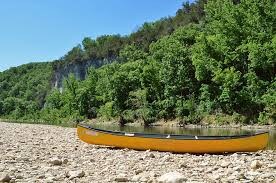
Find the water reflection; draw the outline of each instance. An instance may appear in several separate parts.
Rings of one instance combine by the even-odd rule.
[[[250,130],[231,128],[191,128],[169,127],[163,127],[158,126],[154,127],[134,126],[127,126],[121,127],[117,125],[103,124],[94,124],[90,126],[92,126],[96,128],[98,128],[106,130],[118,131],[133,132],[152,133],[171,134],[177,134],[194,135],[201,136],[199,135],[208,136],[223,136],[240,135],[251,134],[257,132],[262,132],[259,130]],[[271,149],[276,150],[276,130],[270,130],[269,133],[270,137],[269,139],[269,143],[267,149]]]

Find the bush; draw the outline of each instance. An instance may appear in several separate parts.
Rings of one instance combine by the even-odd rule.
[[[99,117],[102,117],[108,120],[113,119],[111,118],[115,117],[114,110],[113,111],[114,102],[108,102],[106,103],[100,107],[98,115],[99,114],[98,118]]]

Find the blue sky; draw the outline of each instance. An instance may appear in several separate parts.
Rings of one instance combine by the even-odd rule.
[[[94,38],[104,34],[118,34],[125,35],[134,31],[145,22],[154,21],[166,16],[173,16],[177,10],[185,0],[93,0],[46,0],[42,1],[36,0],[3,0],[0,4],[0,71],[29,62],[50,61],[60,58],[74,46],[81,42],[84,37],[90,37]]]

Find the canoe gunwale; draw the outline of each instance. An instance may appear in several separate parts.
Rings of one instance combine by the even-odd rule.
[[[234,139],[247,138],[264,134],[268,133],[268,131],[266,131],[250,134],[241,135],[227,136],[201,136],[187,135],[167,134],[140,133],[134,132],[135,133],[130,132],[116,131],[112,131],[95,128],[85,124],[78,124],[78,126],[100,133],[102,133],[119,136],[123,136],[131,138],[131,137],[148,138],[160,139],[177,140],[229,140]]]

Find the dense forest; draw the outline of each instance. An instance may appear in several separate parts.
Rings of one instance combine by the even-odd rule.
[[[51,63],[39,64],[29,64],[8,70],[0,74],[0,114],[1,118],[40,120],[56,123],[61,123],[96,118],[107,120],[116,120],[122,124],[133,122],[139,120],[148,125],[161,119],[168,120],[177,119],[182,123],[245,123],[276,124],[276,36],[275,32],[276,12],[276,4],[274,0],[249,0],[237,1],[223,0],[211,1],[199,0],[192,4],[184,3],[182,8],[178,10],[174,17],[167,17],[155,22],[143,24],[138,30],[128,36],[112,35],[101,36],[94,40],[90,38],[84,38],[83,42],[75,47],[59,60]],[[97,69],[91,67],[87,72],[86,80],[79,81],[72,75],[65,79],[62,91],[50,87],[52,73],[58,67],[77,62],[84,62],[90,59],[114,59],[113,63]]]
[[[52,75],[52,63],[29,63],[31,64],[26,64],[19,67],[15,67],[8,70],[0,73],[0,114],[2,118],[21,119],[39,119],[38,111],[44,107],[46,95],[51,89],[50,82]]]

